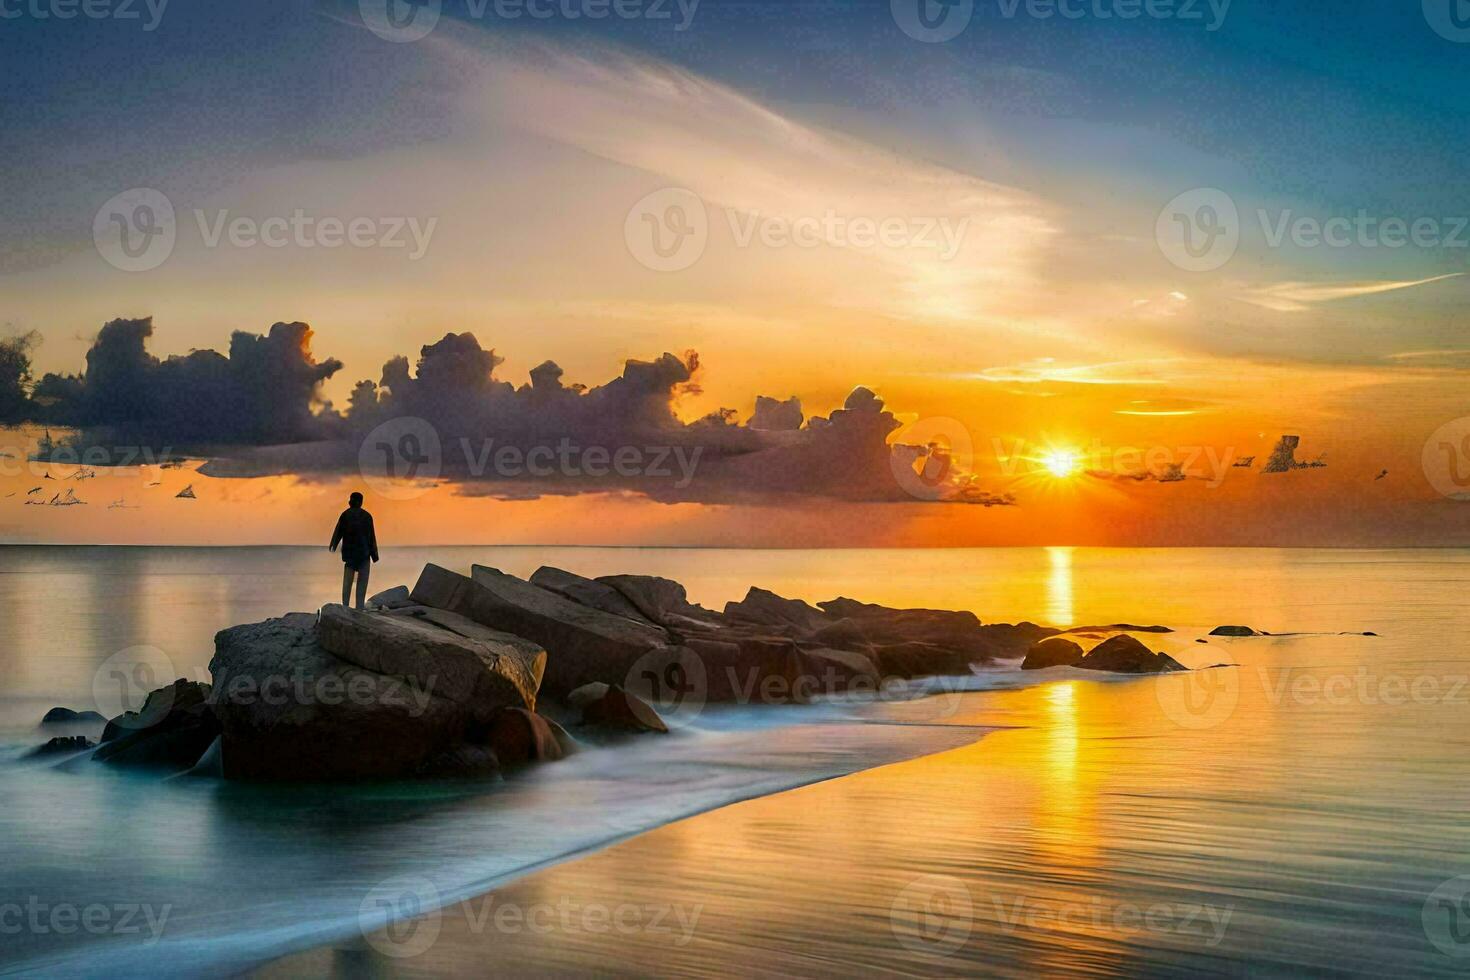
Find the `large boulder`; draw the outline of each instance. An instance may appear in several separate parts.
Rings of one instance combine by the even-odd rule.
[[[1039,641],[1058,634],[1060,630],[1025,621],[1017,624],[988,624],[980,626],[977,631],[983,643],[987,644],[989,657],[1009,659],[1024,656]]]
[[[1053,636],[1039,640],[1030,647],[1021,666],[1023,670],[1041,669],[1059,666],[1074,666],[1084,658],[1084,652],[1081,646],[1074,641],[1061,636]]]
[[[1166,654],[1152,652],[1133,636],[1126,634],[1118,634],[1097,645],[1075,664],[1078,668],[1121,673],[1154,673],[1180,671],[1188,669]]]
[[[416,677],[377,673],[336,656],[320,645],[315,614],[296,613],[263,622],[233,627],[216,634],[216,653],[209,666],[214,679],[213,709],[222,730],[220,753],[225,778],[286,781],[324,781],[405,778],[432,770],[432,764],[465,743],[484,739],[474,722],[479,708],[473,701],[450,699],[447,684],[423,685]]]
[[[658,627],[637,622],[582,605],[493,568],[474,566],[470,579],[433,564],[427,565],[413,591],[414,599],[424,605],[450,610],[491,628],[521,636],[542,646],[549,653],[543,685],[548,695],[559,696],[594,679],[619,683],[643,656],[667,647],[668,634]]]
[[[872,651],[879,670],[884,677],[910,678],[928,676],[963,675],[968,674],[972,655],[951,648],[927,642],[913,641],[901,643],[876,644]]]
[[[107,721],[100,713],[91,710],[77,711],[69,708],[58,706],[47,711],[39,724],[43,726],[103,724]]]
[[[817,603],[833,619],[851,619],[875,645],[893,645],[923,643],[942,648],[956,655],[950,658],[952,668],[936,671],[922,670],[918,673],[965,673],[969,663],[990,660],[1011,648],[1011,634],[1019,627],[1006,627],[1003,632],[994,627],[987,633],[973,612],[924,609],[896,609],[844,598]],[[1013,655],[1021,656],[1030,642],[1022,643]],[[1045,629],[1026,624],[1037,630]]]
[[[550,566],[542,566],[533,573],[529,581],[534,585],[553,592],[581,605],[652,626],[656,622],[642,613],[639,608],[618,590],[611,585]]]
[[[181,771],[193,767],[221,731],[211,708],[212,689],[210,685],[179,678],[171,685],[150,692],[138,712],[126,712],[108,721],[92,760],[122,766],[148,767]]]
[[[644,732],[667,733],[668,728],[653,707],[616,684],[607,686],[598,697],[586,697],[580,705],[583,723],[623,732]]]
[[[728,619],[770,627],[789,627],[802,633],[809,633],[829,623],[829,617],[820,610],[801,600],[785,598],[765,589],[751,587],[743,601],[727,603],[723,612]]]
[[[496,632],[457,615],[448,626],[403,613],[363,612],[332,603],[322,608],[317,629],[319,643],[326,651],[347,662],[374,673],[402,678],[464,706],[475,721],[487,722],[501,707],[535,708],[537,692],[547,656],[539,646],[517,636]],[[441,617],[454,615],[439,611]]]
[[[844,650],[871,651],[873,644],[857,622],[849,618],[842,618],[821,627],[812,633],[810,639],[820,646]]]
[[[653,622],[668,628],[677,630],[717,628],[720,624],[715,613],[688,601],[685,587],[679,582],[658,576],[625,574],[599,577],[596,581],[614,589],[638,609],[642,616]]]

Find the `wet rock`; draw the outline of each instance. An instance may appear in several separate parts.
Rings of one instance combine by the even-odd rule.
[[[668,729],[654,708],[619,685],[609,685],[600,697],[588,699],[581,706],[583,723],[624,732],[644,732],[667,733]]]
[[[416,773],[419,777],[445,779],[482,779],[496,777],[500,771],[500,762],[494,750],[487,746],[464,744],[445,751],[422,764]]]
[[[1030,648],[1021,666],[1023,670],[1042,669],[1059,666],[1075,666],[1083,659],[1084,651],[1078,643],[1060,636],[1054,636],[1041,639]]]
[[[884,677],[912,678],[926,676],[961,675],[969,673],[970,656],[960,651],[926,642],[915,641],[909,642],[875,645],[873,652],[879,670]]]
[[[212,689],[209,685],[180,678],[171,685],[150,692],[140,711],[123,713],[108,722],[92,760],[114,765],[144,767],[184,771],[194,766],[221,731],[210,704]]]
[[[1078,668],[1119,673],[1152,673],[1181,671],[1187,669],[1166,654],[1152,652],[1137,639],[1127,634],[1118,634],[1099,644],[1076,664]]]
[[[489,727],[486,739],[502,766],[516,766],[530,763],[555,761],[564,757],[562,745],[549,719],[526,709],[510,708],[499,712]]]

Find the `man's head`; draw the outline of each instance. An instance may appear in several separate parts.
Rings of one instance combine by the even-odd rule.
[[[353,491],[349,497],[349,506],[354,508],[361,507],[364,498],[361,492]]]

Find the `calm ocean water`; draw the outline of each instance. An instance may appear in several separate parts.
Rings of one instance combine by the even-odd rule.
[[[679,736],[578,756],[484,790],[445,785],[284,791],[120,774],[86,762],[55,768],[18,760],[46,707],[105,703],[108,659],[141,645],[179,676],[202,676],[215,629],[336,600],[341,567],[322,549],[0,548],[0,677],[0,929],[0,970],[101,976],[236,971],[281,953],[315,949],[269,968],[273,973],[710,973],[1092,975],[1180,973],[1452,975],[1470,966],[1470,689],[1470,551],[1004,549],[935,551],[767,551],[514,548],[406,549],[385,553],[373,586],[407,583],[427,559],[461,570],[477,561],[523,575],[546,563],[588,574],[647,571],[681,579],[695,600],[717,606],[755,584],[814,601],[841,594],[884,603],[973,609],[984,621],[1168,623],[1179,631],[1148,640],[1192,665],[1236,664],[1183,677],[1112,679],[1067,672],[986,671],[955,692],[915,701],[707,711]],[[460,900],[492,890],[502,905],[661,909],[694,924],[672,933],[645,917],[611,934],[574,917],[543,931],[466,913]],[[412,923],[373,933],[402,902],[379,902],[411,893],[432,916],[434,941],[419,949]],[[1194,642],[1221,622],[1308,635]],[[95,907],[91,928],[51,913]]]

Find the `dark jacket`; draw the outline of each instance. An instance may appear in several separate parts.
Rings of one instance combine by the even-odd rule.
[[[331,548],[335,549],[341,543],[341,555],[344,563],[355,566],[359,565],[370,558],[374,561],[379,560],[372,515],[361,507],[350,507],[340,515],[331,540]]]

